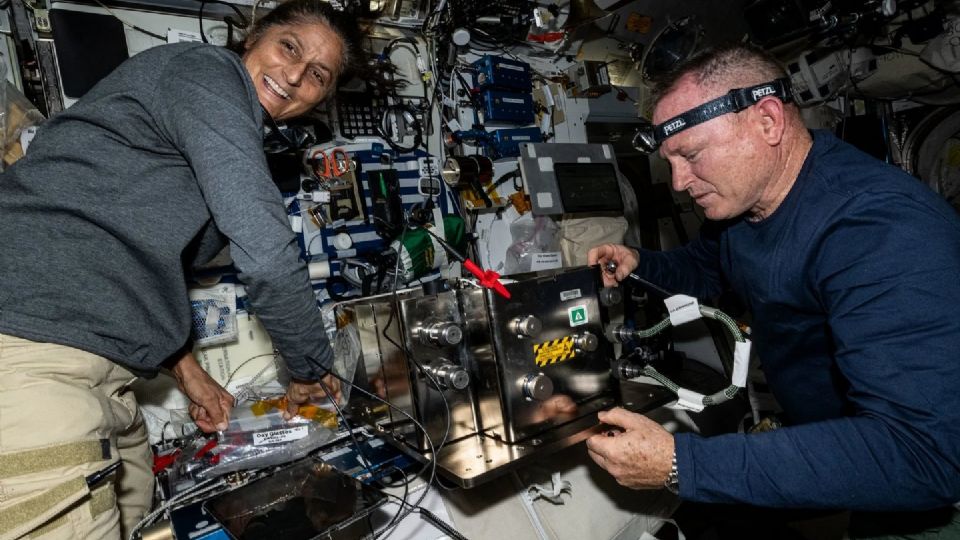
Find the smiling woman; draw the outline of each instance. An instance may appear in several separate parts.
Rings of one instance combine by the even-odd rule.
[[[303,114],[321,102],[332,93],[340,76],[352,70],[359,62],[361,35],[354,20],[342,12],[334,10],[328,3],[317,0],[294,0],[283,4],[258,21],[244,42],[243,62],[251,76],[261,103],[275,121],[283,120]]]
[[[272,27],[261,38],[249,45],[243,57],[243,61],[252,78],[259,100],[269,114],[277,121],[300,115],[313,108],[328,95],[340,72],[342,41],[328,26],[319,23]]]
[[[13,529],[19,537],[43,527],[48,540],[86,538],[117,540],[128,536],[152,502],[150,455],[143,423],[128,383],[137,375],[154,376],[162,366],[171,370],[191,403],[190,412],[198,427],[209,432],[227,425],[234,398],[202,369],[190,352],[190,313],[186,273],[211,259],[226,244],[249,301],[284,360],[292,379],[288,387],[289,413],[311,396],[338,395],[339,383],[329,371],[333,355],[306,268],[263,153],[263,123],[305,113],[333,94],[337,81],[356,66],[363,68],[360,32],[349,14],[335,11],[321,0],[290,0],[262,18],[237,52],[205,43],[176,43],[150,48],[125,61],[72,106],[41,125],[28,153],[0,175],[0,376],[0,469],[23,471],[8,480],[18,487],[0,499],[0,536]],[[85,478],[99,478],[122,462],[119,478],[92,487],[99,512],[92,519]],[[34,448],[51,449],[42,471],[22,466]]]

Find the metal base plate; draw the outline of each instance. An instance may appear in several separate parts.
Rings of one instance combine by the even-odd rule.
[[[597,415],[592,413],[545,433],[539,438],[528,439],[518,444],[507,444],[500,440],[480,435],[475,435],[445,445],[437,454],[437,469],[443,477],[465,488],[471,488],[490,480],[527,463],[535,456],[552,453],[580,442],[601,431]],[[626,381],[621,383],[621,406],[634,412],[644,413],[676,399],[676,395],[669,390],[659,385]],[[615,404],[613,399],[603,408],[610,408]],[[419,460],[425,457],[416,455]]]

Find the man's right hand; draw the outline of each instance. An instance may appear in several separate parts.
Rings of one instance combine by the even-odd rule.
[[[673,435],[666,430],[659,424],[642,415],[619,408],[615,408],[609,411],[598,412],[598,420],[614,428],[590,437],[586,443],[589,456],[616,479],[619,484],[634,489],[662,489],[671,469],[671,463],[675,450]]]
[[[600,264],[604,285],[610,287],[615,286],[629,275],[639,264],[638,252],[632,248],[616,244],[605,244],[591,248],[588,254],[588,265]],[[616,269],[614,273],[607,272],[606,266],[610,262],[616,263]]]

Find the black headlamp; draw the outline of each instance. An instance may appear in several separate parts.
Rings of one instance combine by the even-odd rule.
[[[647,153],[654,153],[664,140],[682,131],[722,115],[739,112],[755,104],[767,96],[774,96],[786,103],[792,101],[789,78],[781,78],[773,81],[745,88],[731,90],[726,94],[689,110],[658,125],[647,124],[640,127],[633,138],[633,145],[637,150]]]

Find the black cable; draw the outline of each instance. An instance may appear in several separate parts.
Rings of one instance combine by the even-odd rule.
[[[436,463],[438,448],[434,444],[426,428],[408,413],[385,400],[347,380],[332,370],[324,367],[311,357],[307,357],[309,362],[314,364],[346,385],[377,401],[382,403],[395,410],[410,420],[423,433],[432,455],[416,475],[421,476],[429,467],[430,471],[429,479],[423,494],[412,507],[419,507],[436,478]],[[403,507],[380,533],[382,535],[388,534],[395,526],[409,515],[412,509],[401,515]],[[449,433],[451,412],[445,397],[441,392],[447,414],[447,426],[442,444],[445,444]],[[397,290],[397,283],[399,272],[399,253],[395,268],[393,293],[395,302],[399,305]],[[431,379],[432,383],[439,387],[439,383],[416,362],[405,348],[399,347],[409,354],[408,356],[427,378]],[[332,397],[324,383],[320,381],[321,386],[328,397],[332,401]],[[345,420],[345,416],[340,408],[335,404],[339,415]],[[406,228],[401,235],[401,241],[406,232]],[[375,534],[374,538],[381,537]],[[368,463],[373,462],[367,459]]]
[[[360,456],[362,460],[363,470],[369,473],[373,479],[374,471],[369,468],[373,462],[364,453],[360,444],[356,438],[352,427],[347,419],[345,414],[338,404],[322,379],[319,379],[318,382],[325,393],[327,398],[334,406],[338,415],[339,415],[357,452]]]
[[[448,402],[439,383],[432,374],[429,373],[418,360],[417,361],[406,346],[402,346],[395,342],[387,333],[388,330],[394,318],[394,310],[399,310],[399,303],[397,299],[394,309],[391,309],[390,315],[387,322],[381,334],[393,345],[400,350],[404,351],[407,357],[439,393],[444,403],[444,410],[446,413],[446,422],[444,435],[440,443],[437,447],[437,450],[441,449],[446,443],[450,432],[452,413]],[[422,470],[417,474],[422,474]]]
[[[167,37],[150,31],[143,28],[137,25],[124,23],[128,25],[132,29],[146,35],[165,42],[167,41]],[[115,15],[114,17],[120,20]]]
[[[396,103],[387,106],[381,119],[380,131],[381,135],[391,148],[399,153],[407,153],[415,151],[418,147],[422,146],[426,149],[425,139],[433,123],[428,120],[426,130],[417,117],[420,112],[411,105],[404,103],[395,91],[391,94]],[[389,112],[399,110],[402,116],[405,113],[410,115],[409,123],[415,131],[413,146],[406,147],[391,138],[387,123]],[[402,37],[391,40],[382,50],[382,55],[389,63],[391,50],[395,47],[404,46],[414,55],[417,71],[428,69],[420,63],[424,62],[423,55],[416,40],[411,37]],[[423,97],[427,105],[423,111],[424,116],[429,115],[431,107],[429,90],[423,71],[420,75]]]
[[[406,472],[394,464],[390,464],[389,469],[393,469],[395,471],[400,474],[401,478],[399,481],[395,481],[389,484],[385,483],[381,481],[381,483],[384,487],[393,488],[401,486],[405,487],[409,487],[411,481]]]
[[[391,465],[391,467],[400,473],[403,478],[402,484],[404,489],[401,501],[400,508],[385,528],[385,530],[390,528],[398,517],[403,508],[403,506],[409,504],[407,501],[409,494],[409,487],[412,480],[408,479],[405,473],[400,468],[395,465]]]
[[[428,462],[431,468],[430,476],[422,494],[413,506],[420,507],[436,477],[437,453],[446,443],[449,432],[452,413],[444,395],[440,391],[447,413],[447,418],[444,436],[439,447],[434,447],[433,442],[428,433],[422,425],[420,427],[431,448],[431,458]],[[393,290],[392,292],[396,309],[399,309],[399,300],[397,291],[400,261],[400,255],[398,251],[395,265]],[[405,347],[402,348],[408,357],[435,386],[439,389],[439,384],[413,357]],[[395,521],[394,527],[411,513],[412,509]],[[401,234],[399,242],[402,246],[402,241],[406,233],[406,227]],[[416,474],[420,477],[426,469],[427,464]],[[384,533],[388,534],[393,528],[388,527]]]
[[[489,190],[487,190],[488,193],[494,190],[499,187],[507,181],[520,175],[520,170],[521,169],[517,168],[502,175],[494,182]]]
[[[459,531],[422,506],[415,506],[411,505],[404,500],[394,495],[387,493],[388,496],[400,500],[401,505],[411,506],[411,510],[421,514],[425,521],[433,525],[447,535],[457,540],[468,540]]]
[[[333,395],[321,378],[318,382],[325,393],[328,399],[334,406],[336,410],[347,430],[353,445],[362,460],[363,470],[369,473],[371,478],[376,481],[372,468],[374,462],[366,456],[360,444],[357,440],[354,434],[353,429],[348,421],[346,416],[333,397]],[[387,530],[394,521],[397,520],[400,514],[400,509],[397,513],[384,529]],[[343,380],[338,375],[338,379]],[[330,373],[334,373],[331,369]]]
[[[399,305],[395,305],[390,311],[390,315],[387,322],[381,334],[392,344],[407,355],[408,359],[412,360],[412,356],[408,352],[405,347],[399,346],[387,333],[394,317],[394,309],[399,309]],[[383,530],[385,532],[390,530],[407,516],[400,517],[403,510],[402,504],[394,516],[387,524]],[[434,452],[433,459],[422,467],[415,476],[417,477],[424,473],[427,467],[432,463],[435,465],[436,455]],[[406,502],[407,492],[410,483],[405,483],[405,489],[404,502]],[[399,269],[397,268],[395,274],[395,284]],[[423,434],[429,438],[429,436],[424,429]],[[450,414],[449,409],[447,409],[448,420]],[[396,293],[396,285],[394,288],[394,296]],[[399,262],[399,252],[397,258]],[[441,445],[446,441],[444,440]],[[432,478],[430,483],[432,483]]]
[[[395,410],[407,418],[423,432],[431,451],[432,459],[428,460],[428,464],[432,464],[432,468],[429,480],[423,494],[413,506],[419,506],[429,490],[429,486],[433,483],[436,472],[436,454],[432,440],[424,426],[405,411],[374,394],[360,387],[355,385],[338,374],[334,371],[324,368],[321,364],[311,357],[307,357],[309,362],[313,363],[327,372],[342,383],[351,387],[353,391],[358,391],[370,398],[382,403]],[[411,512],[407,512],[407,514],[400,518],[397,523],[406,517]],[[385,533],[389,531],[385,528],[381,533]],[[330,393],[327,398],[331,398]]]
[[[245,29],[249,27],[249,23],[246,18],[236,5],[224,0],[200,0],[200,6],[198,12],[198,21],[201,37],[203,43],[209,43],[203,28],[203,14],[206,3],[215,3],[227,6],[233,10],[236,15],[240,18],[240,23],[228,15],[222,19],[227,26],[228,32],[227,46],[232,45],[233,29],[235,27]]]
[[[418,511],[424,519],[448,535],[456,540],[468,540],[461,533],[424,507],[418,507]]]
[[[402,45],[407,45],[406,48],[412,52],[415,58],[415,62],[418,71],[420,67],[418,60],[422,60],[422,56],[416,40],[412,38],[396,38],[388,43],[381,51],[382,61],[391,66],[397,66],[390,59],[390,52],[395,46]],[[390,75],[390,81],[395,85],[390,88],[394,89],[397,87],[403,88],[407,86],[408,82],[403,80],[397,82],[394,77],[394,68],[389,70],[385,69],[384,73]],[[395,98],[397,93],[392,89],[392,94]]]
[[[410,514],[409,512],[401,517],[403,510],[403,504],[400,507],[381,532],[386,533],[391,530]],[[436,470],[436,463],[437,457],[436,450],[433,451],[433,459],[424,464],[417,473],[415,477],[422,475],[427,469],[427,466],[433,465],[434,469],[431,473],[431,477],[424,491],[429,490],[430,486],[433,482],[433,474]],[[383,329],[383,336],[395,346],[406,354],[409,360],[411,356],[405,347],[401,347],[388,336],[387,332],[393,319],[394,310],[390,309],[390,317]],[[393,291],[395,306],[399,310],[399,302],[396,298],[397,290],[397,277],[400,272],[400,254],[397,252],[397,265],[394,271],[394,282]],[[407,505],[407,496],[409,492],[410,485],[409,481],[404,483],[403,502]],[[424,435],[433,447],[433,443],[430,439],[430,434],[421,426]],[[449,405],[447,409],[448,429],[450,413]],[[446,442],[446,435],[444,435],[444,441],[441,441],[441,446]],[[400,235],[401,239],[406,232],[404,229],[404,233]],[[418,500],[418,505],[423,499]]]
[[[139,32],[159,40],[163,42],[167,42],[167,37],[150,31],[129,22],[121,18],[108,6],[100,0],[94,0],[94,2],[107,11],[109,15],[118,21],[123,25],[131,29]],[[10,0],[5,0],[0,3],[0,10],[5,9],[10,5]],[[32,9],[28,3],[24,3],[25,6]]]
[[[635,273],[631,272],[627,277],[640,285],[649,292],[653,292],[665,298],[673,297],[675,294],[658,285],[651,282],[641,277]]]
[[[440,444],[436,447],[435,452],[442,448],[446,443],[449,436],[452,414],[449,404],[436,378],[424,368],[406,346],[406,343],[402,346],[394,341],[387,333],[387,331],[392,323],[395,312],[399,312],[399,299],[397,294],[400,259],[400,254],[398,251],[396,259],[396,263],[394,273],[394,283],[392,289],[394,304],[382,333],[387,340],[398,349],[403,351],[407,357],[417,368],[441,395],[446,413],[446,422],[444,435]],[[399,243],[402,247],[402,242],[407,232],[405,228],[401,234]],[[422,474],[425,469],[423,469],[417,473]],[[429,230],[424,228],[425,231],[431,234]],[[436,457],[436,453],[434,453],[434,460]]]
[[[402,102],[386,105],[382,116],[379,129],[380,135],[389,146],[395,151],[402,154],[412,152],[423,144],[423,128],[416,116],[417,112],[413,107]],[[413,145],[408,147],[402,145],[397,141],[393,140],[387,125],[387,120],[391,112],[397,110],[410,115],[413,120],[408,122],[415,132]]]
[[[408,44],[412,46],[415,56],[419,57],[421,55],[417,40],[411,37],[402,37],[391,40],[383,49],[383,55],[389,59],[389,51],[395,46],[403,44]]]
[[[475,109],[476,110],[482,109],[482,104],[476,100],[476,96],[472,90],[472,86],[468,84],[460,72],[460,70],[455,68],[453,72],[456,76],[462,85],[462,89],[466,92],[469,100]]]
[[[428,176],[430,178],[438,178],[440,170],[435,172],[439,173],[435,175],[434,174],[430,151],[427,138],[433,130],[433,109],[437,102],[437,97],[440,92],[439,80],[435,79],[433,91],[429,96],[425,95],[427,102],[424,112],[424,115],[426,120],[425,135],[422,142],[423,149],[426,154],[426,161]],[[436,201],[434,201],[434,196],[431,189],[429,200],[431,204],[439,204],[440,197],[443,193],[445,188],[445,182],[438,180],[441,187],[439,192],[436,195]],[[442,111],[438,111],[442,117]]]
[[[227,379],[222,385],[224,388],[229,385],[233,378],[239,371],[241,369],[250,362],[254,360],[262,357],[271,356],[276,357],[276,355],[273,351],[269,353],[264,353],[252,356],[248,358],[242,362],[236,368],[232,370]]]

